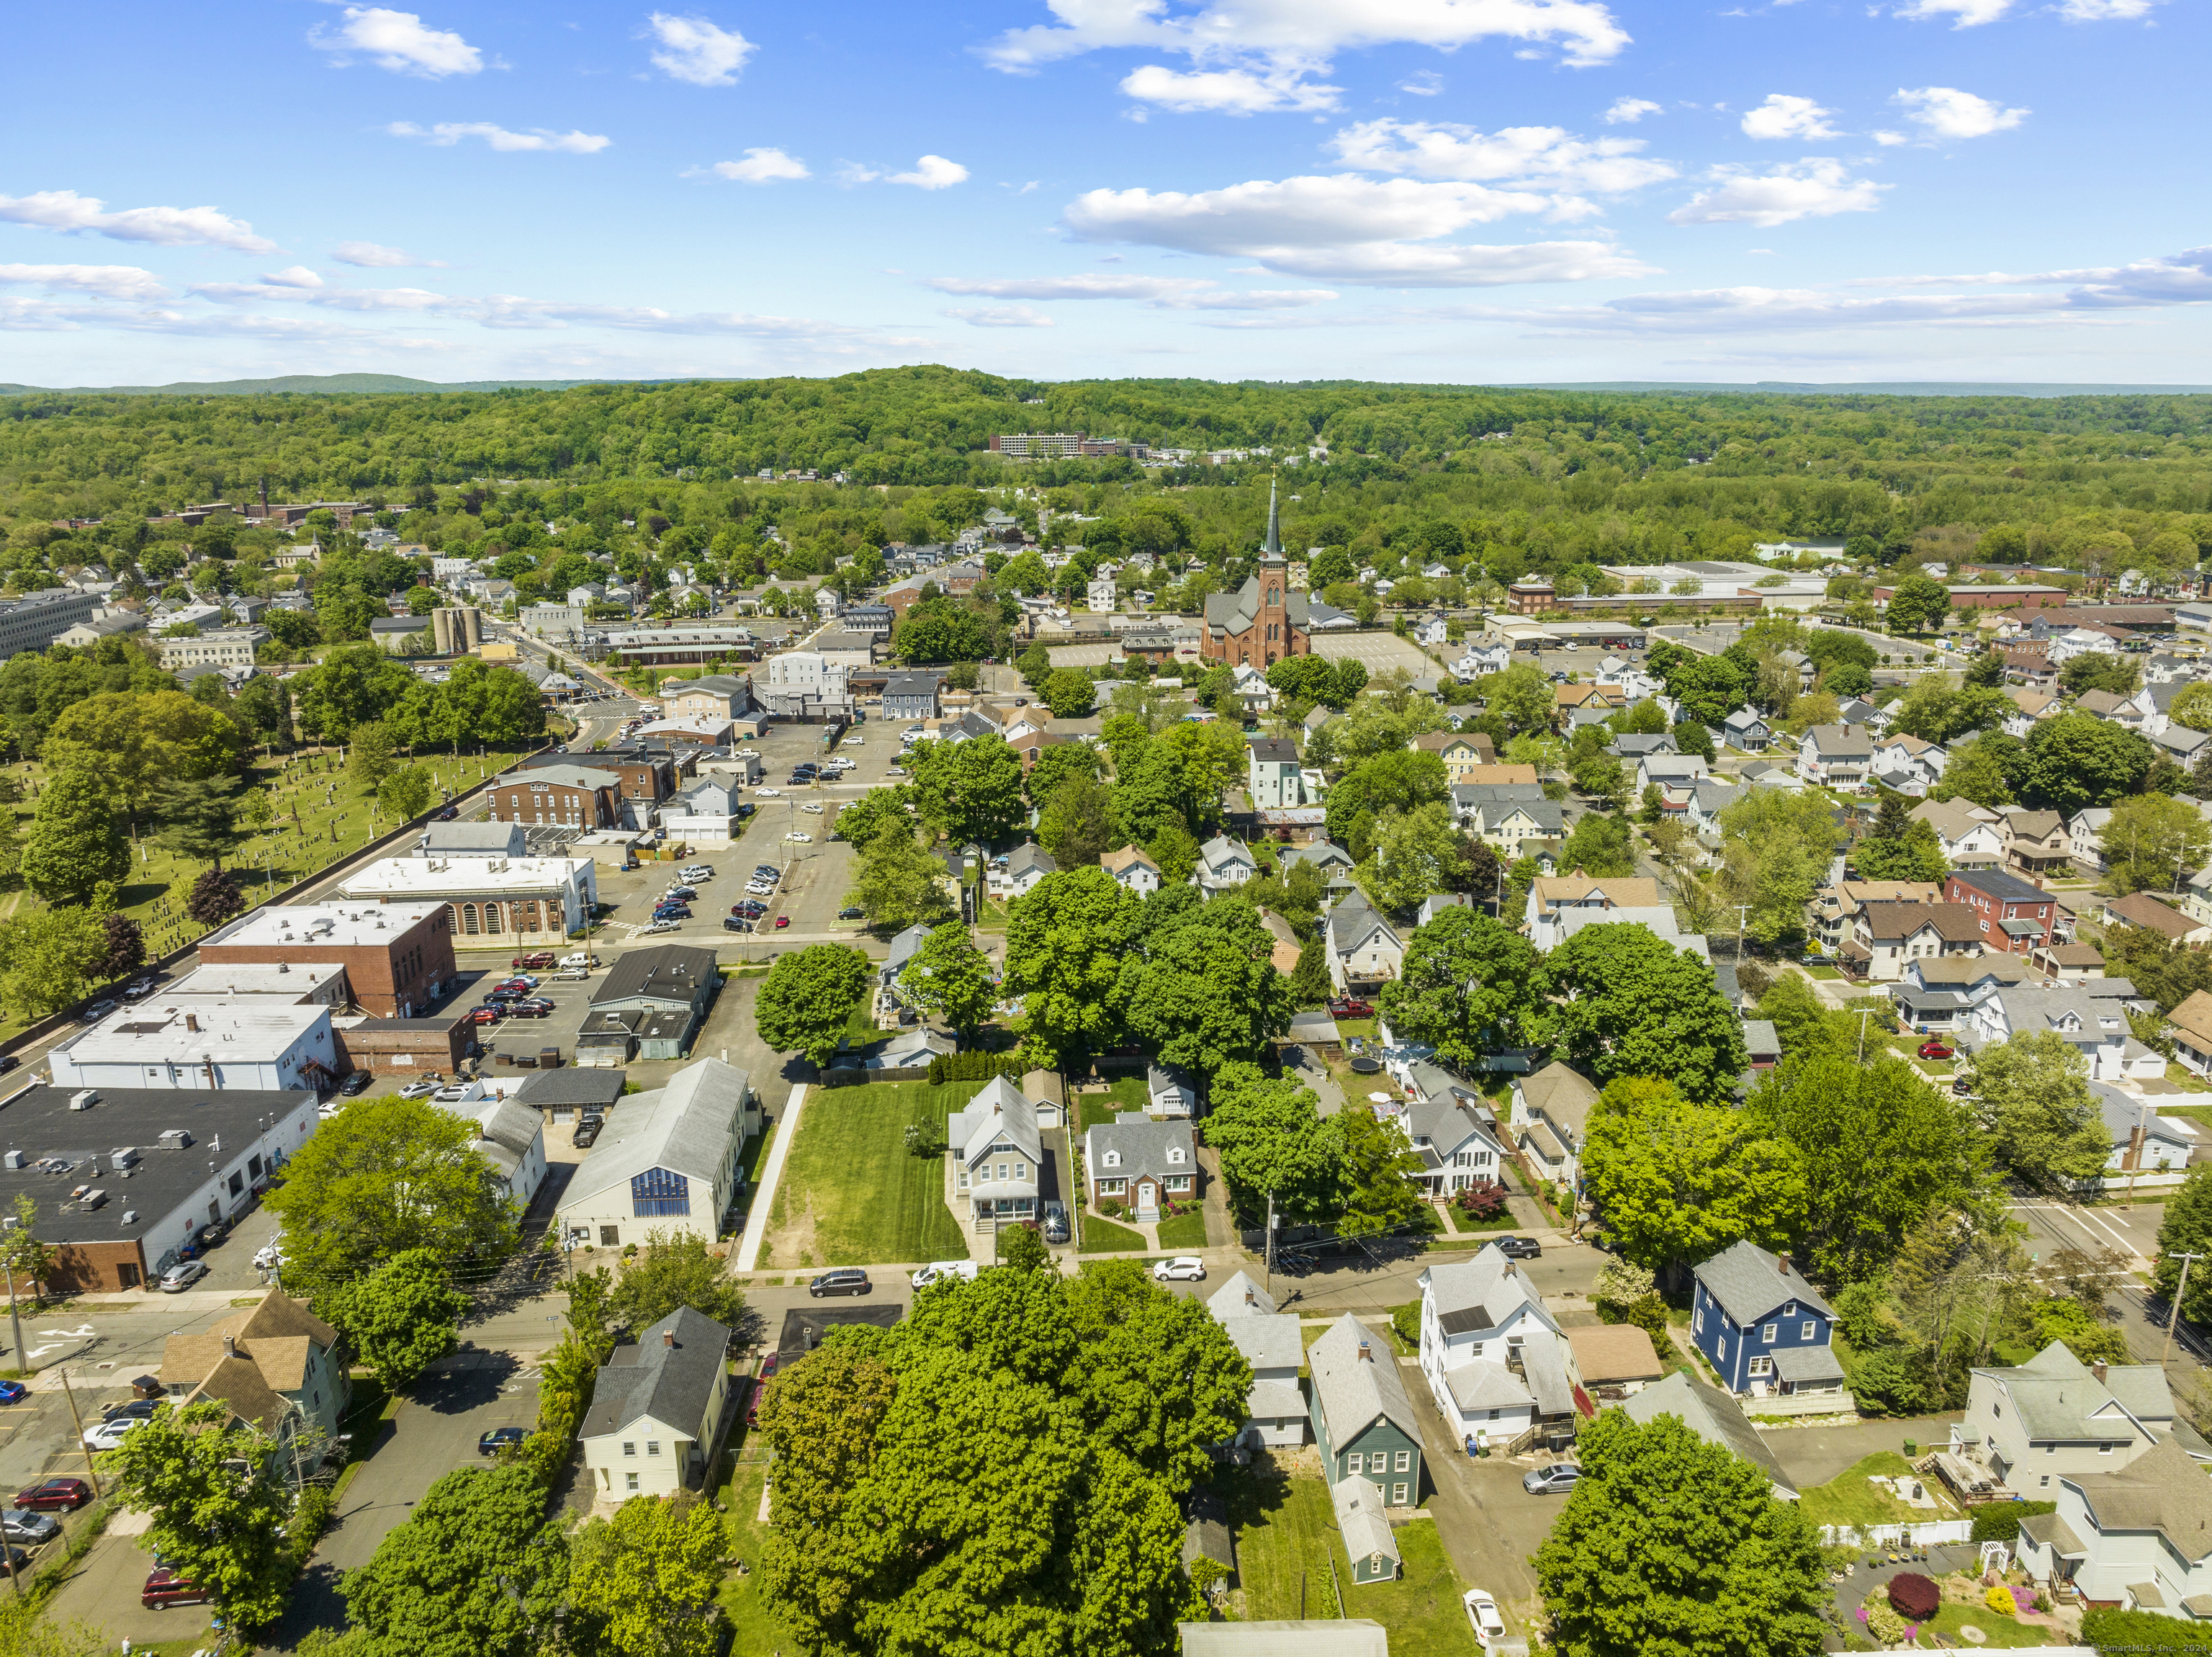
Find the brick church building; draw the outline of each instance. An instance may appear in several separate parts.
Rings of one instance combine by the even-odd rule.
[[[1308,594],[1290,588],[1286,563],[1281,548],[1275,484],[1271,480],[1267,528],[1257,572],[1236,594],[1207,594],[1205,604],[1201,656],[1207,661],[1265,669],[1283,657],[1311,653]]]

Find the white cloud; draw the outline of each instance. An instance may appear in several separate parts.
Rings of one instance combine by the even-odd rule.
[[[1899,8],[1896,15],[1909,19],[1935,21],[1948,15],[1955,20],[1953,27],[1961,29],[1996,21],[2010,9],[2014,0],[1911,0],[1911,3]]]
[[[1843,162],[1825,159],[1810,159],[1757,175],[1733,168],[1715,168],[1711,175],[1717,187],[1700,192],[1691,202],[1668,215],[1669,222],[1680,224],[1739,222],[1769,228],[1809,216],[1826,216],[1844,212],[1872,210],[1879,205],[1881,192],[1891,186],[1849,178]]]
[[[969,168],[938,155],[923,155],[911,171],[885,174],[885,181],[933,191],[951,187],[966,180],[969,176]]]
[[[758,184],[778,180],[800,180],[812,176],[803,161],[775,147],[746,148],[744,160],[718,162],[706,170],[714,176],[735,181]]]
[[[1511,127],[1487,136],[1474,127],[1443,123],[1401,122],[1388,118],[1355,124],[1337,132],[1328,146],[1347,165],[1369,170],[1407,174],[1423,178],[1487,182],[1515,181],[1526,186],[1619,193],[1673,178],[1677,170],[1669,163],[1638,157],[1644,141],[1626,138],[1582,139],[1559,127]]]
[[[1120,84],[1120,90],[1133,99],[1176,113],[1220,113],[1240,116],[1280,111],[1311,113],[1335,109],[1339,105],[1341,88],[1305,81],[1305,66],[1218,69],[1180,72],[1157,65],[1146,65],[1130,73]]]
[[[261,278],[262,283],[274,286],[306,289],[318,289],[325,285],[322,276],[308,267],[295,265],[271,273],[265,273]]]
[[[1225,291],[1210,278],[1085,273],[1064,277],[1034,278],[932,278],[927,285],[945,294],[996,298],[1058,301],[1117,300],[1140,302],[1159,309],[1210,310],[1267,310],[1299,308],[1336,299],[1336,292],[1324,289]]]
[[[1271,271],[1329,280],[1390,286],[1473,286],[1647,274],[1651,268],[1599,241],[1512,246],[1423,245],[1459,229],[1517,212],[1537,213],[1553,204],[1545,194],[1498,191],[1468,182],[1377,181],[1346,174],[1253,181],[1203,192],[1097,190],[1079,197],[1065,210],[1062,225],[1079,241],[1148,244],[1195,253],[1252,258]]]
[[[2006,108],[1980,96],[1955,88],[1933,86],[1915,89],[1899,89],[1893,101],[1903,107],[1908,119],[1934,137],[1956,139],[1976,137],[2017,127],[2031,112],[2025,108]]]
[[[731,86],[757,46],[738,32],[721,28],[705,18],[655,12],[648,18],[648,29],[660,47],[650,54],[653,64],[673,79],[703,87]]]
[[[445,267],[445,262],[417,257],[399,248],[364,241],[346,241],[337,245],[331,256],[337,262],[362,268]]]
[[[1633,124],[1639,121],[1645,116],[1663,113],[1663,107],[1660,104],[1644,99],[1624,97],[1615,101],[1605,113],[1603,119],[1608,125]]]
[[[1771,93],[1760,106],[1745,113],[1740,125],[1746,136],[1760,140],[1820,140],[1841,136],[1828,122],[1835,112],[1820,106],[1812,98]]]
[[[2061,16],[2068,21],[2128,21],[2146,16],[2158,0],[2063,0],[2057,9]]]
[[[1421,70],[1397,84],[1400,90],[1419,96],[1437,96],[1443,88],[1443,77],[1435,70]]]
[[[310,44],[335,53],[363,52],[386,70],[431,78],[479,73],[484,66],[483,54],[457,33],[428,27],[418,15],[380,7],[347,6],[337,27],[311,31]]]
[[[0,220],[67,233],[93,233],[115,239],[167,246],[206,245],[257,253],[275,252],[276,244],[252,234],[251,225],[209,206],[185,208],[160,206],[108,211],[100,199],[65,190],[41,192],[21,198],[0,196]]]
[[[1220,0],[1172,17],[1161,0],[1047,0],[1058,23],[1011,30],[982,50],[987,63],[1010,73],[1032,70],[1043,64],[1107,48],[1145,48],[1179,52],[1199,61],[1244,58],[1319,64],[1340,50],[1399,44],[1422,46],[1448,51],[1492,37],[1557,45],[1571,64],[1607,62],[1630,40],[1607,7],[1595,0],[1245,0],[1234,4]]]
[[[2203,247],[2121,265],[2066,269],[2033,273],[1984,273],[1854,278],[1843,284],[1847,287],[2028,286],[2071,285],[2070,300],[2080,306],[2103,308],[2142,302],[2196,303],[2212,302],[2212,247]]]
[[[170,297],[169,290],[150,272],[138,267],[115,265],[0,264],[0,283],[40,286],[51,291],[83,293],[115,300],[160,300]]]
[[[1907,135],[1898,131],[1877,129],[1869,134],[1880,146],[1893,147],[1905,144],[1911,142]]]
[[[527,132],[515,132],[489,122],[438,123],[427,129],[409,121],[392,122],[386,130],[394,137],[421,137],[437,146],[451,147],[469,137],[482,137],[494,150],[506,152],[552,152],[593,155],[612,143],[610,137],[571,131],[564,134],[544,129],[532,129]]]
[[[1048,327],[1055,326],[1052,318],[1029,307],[1018,305],[995,308],[948,308],[943,314],[979,327]]]

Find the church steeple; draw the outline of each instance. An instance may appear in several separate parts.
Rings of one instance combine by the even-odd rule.
[[[1282,555],[1280,539],[1276,479],[1271,474],[1270,485],[1270,495],[1266,536],[1262,550],[1262,558],[1279,558]]]

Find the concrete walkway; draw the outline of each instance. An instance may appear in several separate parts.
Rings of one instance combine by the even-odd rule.
[[[764,1241],[769,1213],[790,1148],[795,1137],[810,1086],[803,1083],[794,1086],[776,1127],[776,1136],[760,1177],[733,1269],[739,1272],[753,1272]]]

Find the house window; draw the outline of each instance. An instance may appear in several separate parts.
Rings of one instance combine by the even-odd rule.
[[[1346,1465],[1347,1473],[1355,1475],[1362,1472],[1364,1466],[1364,1456],[1359,1453],[1352,1453],[1346,1457]]]
[[[1401,1473],[1409,1471],[1411,1467],[1411,1453],[1407,1451],[1395,1452],[1395,1471]]]
[[[2050,1476],[2046,1474],[2039,1477],[2039,1488],[2048,1488],[2050,1484]]]
[[[1772,1374],[1774,1370],[1773,1361],[1770,1358],[1763,1356],[1755,1356],[1749,1361],[1748,1374],[1754,1377],[1765,1377]]]
[[[1783,1316],[1787,1317],[1796,1316],[1798,1309],[1796,1302],[1789,1302],[1783,1309]]]
[[[1770,1323],[1764,1325],[1761,1331],[1762,1343],[1771,1344],[1777,1338],[1779,1326],[1774,1323]]]
[[[1407,1503],[1409,1497],[1409,1488],[1407,1483],[1400,1483],[1393,1485],[1392,1504],[1402,1506]]]
[[[630,1471],[626,1474],[626,1489],[634,1491],[640,1489],[640,1475],[635,1471]]]
[[[601,1246],[618,1246],[619,1242],[618,1227],[614,1225],[602,1225],[599,1228],[599,1242]]]
[[[1800,1337],[1802,1341],[1811,1342],[1816,1339],[1817,1326],[1815,1320],[1807,1319],[1801,1324]]]
[[[965,1191],[969,1188],[969,1171],[963,1164],[957,1169],[957,1185],[958,1190]]]
[[[1008,1178],[1008,1164],[1002,1162],[996,1164],[996,1179],[1000,1182],[1005,1182]]]
[[[690,1215],[689,1182],[684,1176],[660,1168],[654,1168],[633,1178],[631,1184],[634,1216],[641,1217]]]
[[[648,1457],[658,1457],[660,1453],[660,1445],[659,1441],[647,1441],[647,1453]]]
[[[1704,1309],[1701,1305],[1696,1311],[1694,1319],[1694,1327],[1697,1333],[1702,1334],[1705,1325]]]
[[[635,1457],[637,1453],[635,1441],[624,1441],[622,1446],[623,1456],[628,1457]]]

